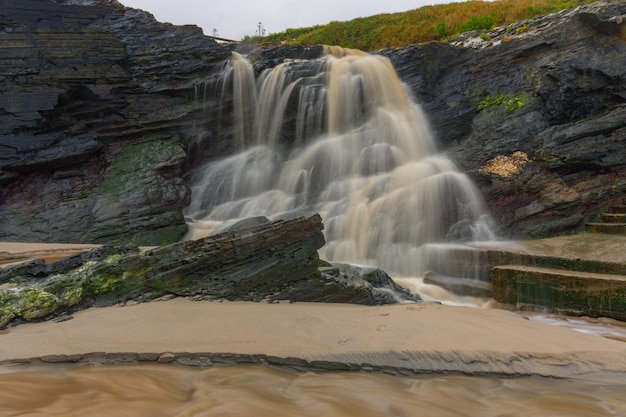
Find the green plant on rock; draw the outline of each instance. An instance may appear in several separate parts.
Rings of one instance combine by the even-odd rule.
[[[515,34],[518,35],[523,33],[527,31],[528,29],[528,28],[527,24],[525,24],[519,27],[515,30]]]
[[[43,286],[43,290],[55,295],[58,298],[60,306],[71,307],[76,305],[83,301],[85,294],[84,284],[82,281],[69,278],[64,275],[58,275],[51,278],[47,284]]]
[[[526,104],[527,98],[524,94],[500,93],[494,96],[488,95],[485,97],[478,103],[477,108],[478,111],[481,111],[487,108],[500,105],[503,105],[508,112],[514,112],[523,108]]]
[[[488,15],[476,16],[472,16],[466,23],[458,25],[458,29],[462,32],[468,32],[474,30],[488,30],[495,26],[496,21],[493,15],[487,14]]]
[[[91,292],[95,295],[122,295],[124,292],[123,281],[121,277],[111,276],[103,273],[99,273],[92,278],[90,289],[91,287]]]
[[[474,1],[458,2],[436,5],[430,5],[400,13],[384,13],[364,18],[359,18],[344,22],[333,21],[328,24],[305,28],[288,29],[283,32],[268,35],[261,40],[270,44],[285,43],[299,45],[330,44],[367,50],[373,50],[390,47],[396,47],[435,40],[443,40],[466,31],[491,29],[495,26],[503,26],[524,20],[594,2],[599,0],[501,0],[496,2]]]
[[[154,138],[126,146],[117,156],[113,162],[106,170],[104,174],[104,178],[100,186],[100,192],[104,194],[112,194],[116,195],[125,193],[128,179],[141,171],[153,171],[155,165],[171,159],[184,152],[177,137],[166,137],[164,138]]]
[[[87,262],[73,273],[72,277],[75,281],[82,282],[87,292],[91,295],[121,295],[124,291],[124,287],[122,278],[119,274],[112,272],[124,256],[123,255],[113,255],[100,262]]]
[[[447,32],[445,21],[444,23],[443,21],[438,24],[437,24],[435,29],[438,37],[441,39],[445,39],[447,35],[448,30]]]

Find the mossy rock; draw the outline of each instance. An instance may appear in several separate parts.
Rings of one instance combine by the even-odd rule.
[[[8,290],[0,293],[0,303],[3,309],[25,320],[32,320],[44,317],[54,312],[60,305],[59,300],[55,295],[41,289],[29,288],[22,289]],[[4,313],[8,316],[7,312]]]
[[[84,300],[86,293],[83,282],[67,278],[66,276],[58,275],[59,276],[52,277],[48,283],[42,288],[46,291],[52,294],[55,294],[59,301],[59,306],[71,307],[77,305]]]
[[[9,309],[5,307],[0,307],[0,328],[5,326],[11,322],[15,317],[15,314]]]
[[[127,186],[129,179],[137,176],[137,172],[142,171],[154,171],[154,167],[172,159],[184,152],[178,137],[172,137],[170,138],[156,138],[132,144],[123,149],[112,164],[106,170],[100,191],[104,194],[122,195],[123,193],[128,192]]]

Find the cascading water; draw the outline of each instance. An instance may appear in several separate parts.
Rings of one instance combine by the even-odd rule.
[[[479,193],[469,179],[445,156],[438,154],[425,117],[417,104],[413,101],[388,60],[384,57],[329,47],[328,54],[319,60],[286,62],[261,73],[255,83],[252,64],[236,53],[220,79],[221,85],[233,90],[233,134],[237,151],[231,156],[208,163],[192,174],[192,202],[186,213],[190,223],[190,238],[198,238],[223,230],[233,223],[249,217],[285,218],[312,212],[321,213],[325,226],[326,245],[319,253],[326,260],[376,265],[397,276],[421,276],[429,266],[427,254],[443,243],[493,238]]]

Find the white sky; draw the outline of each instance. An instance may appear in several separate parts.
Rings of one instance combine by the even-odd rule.
[[[219,36],[238,41],[247,35],[254,36],[259,21],[263,24],[266,34],[284,31],[288,28],[308,27],[333,21],[344,21],[377,14],[406,11],[426,5],[451,2],[453,0],[118,0],[125,6],[146,10],[153,14],[157,20],[181,25],[192,24],[202,27],[206,35],[212,35],[215,27]]]

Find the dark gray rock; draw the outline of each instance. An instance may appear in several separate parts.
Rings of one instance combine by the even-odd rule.
[[[73,1],[32,0],[5,0],[0,11],[0,75],[0,182],[1,240],[60,242],[134,243],[144,245],[171,243],[180,239],[187,229],[181,210],[188,205],[190,193],[182,178],[181,168],[186,157],[185,138],[192,135],[199,110],[194,101],[194,88],[197,82],[213,72],[217,63],[230,55],[230,51],[204,36],[199,28],[191,26],[178,27],[159,23],[148,13],[127,8],[113,0]]]
[[[4,0],[0,13],[0,164],[0,240],[126,243],[148,245],[171,243],[182,237],[187,229],[181,210],[189,204],[190,193],[183,177],[200,163],[232,153],[234,146],[228,99],[196,100],[204,82],[222,69],[234,46],[221,46],[203,35],[200,28],[157,23],[149,13],[124,7],[115,0],[56,1],[52,0]],[[626,27],[626,1],[607,0],[486,32],[481,38],[477,32],[461,35],[449,42],[436,42],[377,52],[388,57],[425,110],[442,149],[479,184],[491,212],[501,226],[501,234],[508,237],[541,236],[579,230],[602,209],[621,200],[626,191],[626,160],[623,119],[626,100]],[[288,59],[319,58],[324,48],[287,46],[249,52],[257,73]],[[519,151],[529,159],[515,172],[505,176],[488,167],[500,158],[510,158]],[[218,107],[223,110],[223,120],[207,119]],[[285,123],[284,136],[291,136],[289,114]]]
[[[395,283],[391,277],[382,270],[376,267],[366,266],[358,266],[347,264],[333,263],[330,267],[320,268],[323,276],[327,279],[331,279],[348,287],[361,290],[365,295],[359,304],[376,305],[392,304],[402,302],[418,302],[422,300],[418,295]]]
[[[320,215],[264,223],[255,227],[219,234],[194,241],[187,241],[143,251],[127,246],[104,247],[47,265],[38,260],[0,269],[0,327],[16,320],[28,321],[54,317],[92,306],[103,306],[130,301],[145,302],[169,295],[193,297],[201,300],[266,301],[272,302],[280,300],[322,302],[330,301],[373,305],[394,303],[401,301],[420,301],[418,296],[397,285],[382,271],[372,268],[365,270],[343,265],[321,273],[317,250],[324,245],[323,226]]]
[[[66,137],[60,134],[54,135],[43,135],[21,134],[2,138],[3,142],[0,148],[0,163],[3,170],[26,174],[42,170],[59,171],[65,167],[75,165],[76,161],[88,159],[104,151],[104,145],[93,137],[87,135],[75,138]]]
[[[624,125],[624,107],[626,103],[626,36],[626,2],[622,0],[607,0],[485,32],[481,38],[478,33],[464,34],[451,41],[416,45],[379,52],[391,60],[400,75],[424,107],[444,151],[479,184],[491,212],[501,225],[501,234],[510,237],[537,237],[579,230],[605,207],[620,202],[626,192],[626,147]],[[503,176],[485,168],[497,158],[511,157],[517,152],[524,152],[529,162],[515,173]]]

